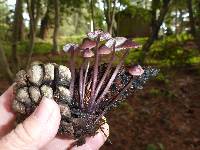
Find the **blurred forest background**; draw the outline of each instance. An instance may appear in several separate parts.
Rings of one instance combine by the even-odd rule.
[[[101,149],[160,150],[200,150],[200,52],[200,0],[0,0],[0,94],[13,82],[16,72],[23,68],[25,68],[34,60],[45,62],[55,62],[61,64],[65,64],[70,58],[62,52],[62,47],[69,42],[79,43],[87,32],[99,29],[110,32],[114,36],[123,36],[131,38],[143,46],[135,51],[131,51],[126,60],[126,64],[130,64],[133,60],[148,65],[155,66],[160,69],[159,75],[145,86],[144,90],[139,91],[117,109],[112,112],[107,116],[111,131],[110,138],[113,144],[107,143]]]

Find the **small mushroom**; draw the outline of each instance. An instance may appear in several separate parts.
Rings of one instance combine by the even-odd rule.
[[[96,41],[94,41],[88,38],[84,38],[82,44],[78,47],[83,50],[84,50],[88,48],[88,49],[92,49],[92,48],[96,47]]]
[[[111,34],[107,32],[103,32],[102,30],[97,30],[93,32],[89,32],[87,35],[89,39],[96,40],[98,36],[100,37],[100,41],[108,40],[112,38]]]
[[[135,65],[133,66],[130,68],[129,68],[128,72],[133,76],[139,76],[143,74],[144,72],[143,68],[139,65]]]
[[[78,46],[78,45],[73,43],[69,43],[64,46],[63,47],[63,51],[66,52],[76,49]]]
[[[106,45],[102,45],[102,47],[101,45],[98,51],[98,53],[102,55],[105,54],[110,54],[112,52],[112,48],[107,47]]]
[[[140,45],[130,39],[127,39],[124,43],[116,47],[116,50],[126,49],[131,48],[139,48],[140,46]]]
[[[66,44],[63,48],[64,51],[67,52],[69,51],[70,53],[70,64],[71,78],[70,87],[70,91],[73,97],[74,86],[75,78],[75,59],[74,61],[75,54],[75,50],[79,49],[78,48],[78,45],[77,44],[69,43],[70,44]]]
[[[107,41],[105,45],[110,48],[112,47],[115,42],[115,47],[117,47],[123,44],[127,39],[128,38],[122,37],[114,37],[116,38],[112,38]]]
[[[85,93],[85,86],[87,78],[87,76],[90,64],[90,58],[94,56],[94,54],[91,49],[88,48],[84,50],[83,53],[84,60],[82,65],[81,66],[80,72],[79,83],[79,92],[80,96],[81,106],[83,109],[83,100]],[[83,76],[84,65],[86,64],[85,74]]]
[[[122,49],[135,48],[141,47],[140,46],[140,45],[134,42],[130,39],[128,39],[124,37],[117,37],[113,38],[107,41],[105,45],[110,48],[113,46],[114,42],[115,42],[115,47],[116,51],[118,51]]]
[[[89,58],[94,56],[94,54],[91,49],[88,48],[84,50],[83,53],[83,57],[85,58]]]

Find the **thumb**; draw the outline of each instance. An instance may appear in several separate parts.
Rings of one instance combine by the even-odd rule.
[[[61,119],[59,106],[53,100],[45,98],[43,98],[40,104],[36,109],[25,121],[21,123],[7,135],[0,140],[0,146],[1,144],[0,150],[2,149],[11,150],[36,150],[42,147],[52,140],[55,136],[58,130],[60,122],[60,118]]]

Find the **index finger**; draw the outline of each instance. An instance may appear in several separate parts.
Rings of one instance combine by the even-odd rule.
[[[0,121],[0,137],[6,134],[10,129],[11,127],[12,129],[13,122],[15,118],[15,116],[13,112],[11,107],[12,105],[12,101],[14,96],[13,93],[13,88],[14,84],[8,88],[0,97],[0,116],[1,114]]]

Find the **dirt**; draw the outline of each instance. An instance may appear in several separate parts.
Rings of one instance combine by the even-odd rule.
[[[200,150],[200,76],[199,70],[198,67],[174,68],[173,70],[161,69],[161,72],[167,76],[162,80],[152,80],[145,85],[144,89],[137,92],[119,107],[110,112],[107,116],[107,120],[110,126],[110,135],[109,139],[111,140],[112,144],[108,142],[100,149],[105,150],[178,150]],[[0,93],[1,93],[10,85],[6,80],[0,79]]]
[[[102,148],[102,150],[150,150],[199,150],[200,148],[200,76],[196,69],[190,69],[183,68],[184,70],[175,68],[177,69],[170,71],[168,70],[164,72],[168,74],[167,84],[163,81],[154,80],[145,85],[144,90],[139,91],[133,96],[129,98],[125,104],[111,112],[107,117],[108,122],[110,126],[110,139],[112,144],[107,142]],[[151,149],[152,145],[156,148]],[[161,70],[161,72],[165,70]]]

